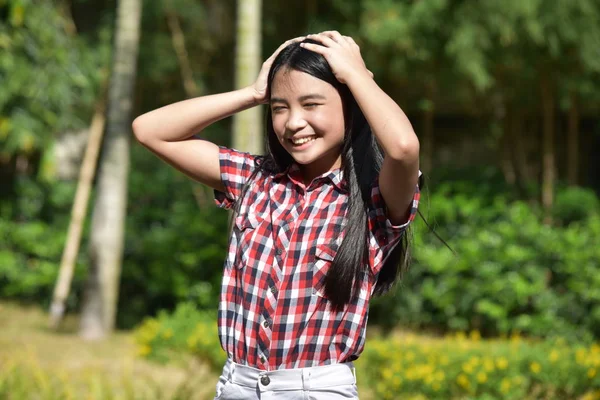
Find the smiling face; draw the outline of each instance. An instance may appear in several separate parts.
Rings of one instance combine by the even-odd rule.
[[[345,127],[342,100],[337,90],[330,84],[306,73],[291,69],[281,69],[276,74],[272,83],[270,105],[271,109],[273,129],[280,143],[299,165],[307,182],[311,181],[315,177],[341,166],[341,150],[344,138]]]

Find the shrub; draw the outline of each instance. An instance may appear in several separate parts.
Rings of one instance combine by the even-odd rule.
[[[462,332],[444,337],[436,337],[404,333],[384,337],[380,335],[369,335],[364,351],[356,362],[358,385],[363,390],[371,390],[377,399],[410,398],[415,395],[425,399],[465,399],[469,398],[536,399],[541,398],[566,400],[592,397],[600,394],[600,344],[574,345],[561,338],[549,340],[530,340],[516,333],[509,337],[490,340],[482,339],[479,331],[473,331],[468,334]],[[166,361],[182,352],[195,355],[212,367],[215,372],[219,373],[226,358],[218,341],[215,316],[198,310],[190,303],[179,305],[173,314],[163,313],[156,319],[148,319],[141,325],[136,334],[140,355],[157,360]]]
[[[444,331],[469,330],[478,329],[487,337],[516,330],[534,336],[560,335],[576,341],[600,337],[600,276],[598,272],[600,256],[600,216],[592,212],[583,220],[561,228],[542,225],[541,211],[523,202],[508,202],[499,196],[486,205],[481,198],[473,198],[460,194],[444,197],[449,192],[443,187],[431,197],[431,220],[443,222],[437,230],[457,253],[456,257],[447,249],[418,221],[415,226],[417,232],[414,238],[414,263],[406,278],[391,297],[374,300],[371,312],[371,321]]]

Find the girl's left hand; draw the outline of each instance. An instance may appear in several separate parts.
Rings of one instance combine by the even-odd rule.
[[[372,78],[373,74],[367,69],[360,52],[360,48],[352,38],[348,36],[342,36],[338,31],[327,31],[317,34],[306,35],[306,37],[322,44],[304,43],[299,44],[304,48],[317,53],[323,55],[329,64],[334,74],[339,81],[344,84],[348,84],[348,81],[354,76],[363,74]]]

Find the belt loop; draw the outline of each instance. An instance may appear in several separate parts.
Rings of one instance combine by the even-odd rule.
[[[302,378],[303,390],[307,391],[310,390],[311,387],[310,382],[310,370],[306,368],[302,368],[304,369],[301,369],[302,373]]]
[[[235,363],[231,362],[230,365],[228,380],[231,382],[233,382],[233,377],[235,369]]]

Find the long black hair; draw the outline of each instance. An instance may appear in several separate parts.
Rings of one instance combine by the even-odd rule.
[[[325,282],[325,294],[335,309],[340,310],[356,295],[359,283],[368,265],[368,240],[369,236],[367,218],[371,187],[379,173],[383,160],[383,152],[377,142],[363,113],[348,87],[337,80],[325,58],[321,55],[302,48],[298,43],[290,44],[280,52],[274,61],[268,76],[267,96],[270,97],[273,80],[278,71],[287,69],[303,72],[331,84],[338,92],[342,98],[345,127],[345,134],[341,152],[342,156],[342,171],[347,184],[349,194],[346,216],[345,235],[329,270]],[[291,155],[282,147],[273,128],[271,111],[268,107],[266,122],[266,155],[258,157],[253,175],[246,184],[234,208],[236,214],[240,211],[241,201],[250,184],[254,175],[260,171],[269,174],[284,172],[294,161]],[[380,295],[388,292],[408,267],[410,260],[409,251],[410,245],[409,232],[405,231],[398,244],[387,258],[379,274],[374,293]],[[307,38],[304,42],[320,44]]]

